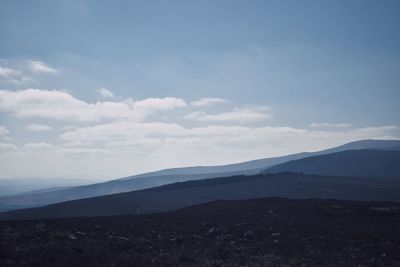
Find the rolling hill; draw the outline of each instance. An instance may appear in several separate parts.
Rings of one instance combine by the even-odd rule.
[[[260,170],[279,164],[293,160],[304,158],[312,156],[328,154],[348,150],[363,150],[367,149],[380,150],[393,150],[400,151],[400,140],[371,140],[361,140],[352,142],[336,147],[315,152],[305,152],[293,154],[285,156],[260,159],[238,163],[218,166],[199,166],[167,169],[153,172],[146,173],[120,179],[118,180],[134,179],[138,178],[155,176],[166,175],[178,175],[214,173],[245,172],[249,170],[253,171]]]
[[[400,140],[363,140],[352,142],[341,146],[321,151],[308,153],[301,153],[279,157],[262,159],[220,166],[200,166],[168,169],[154,172],[146,173],[90,185],[72,187],[65,189],[57,190],[53,190],[49,192],[33,192],[28,194],[0,197],[0,211],[42,206],[65,201],[80,199],[126,192],[144,189],[178,182],[236,175],[251,175],[256,174],[269,167],[286,162],[311,156],[320,155],[353,149],[374,149],[378,150],[391,149],[400,149]]]
[[[337,177],[308,175],[289,173],[279,173],[277,174],[262,174],[250,176],[236,176],[183,182],[137,191],[64,202],[43,207],[18,210],[0,213],[0,220],[44,218],[92,216],[121,215],[150,213],[174,210],[188,206],[221,199],[232,200],[266,197],[313,198],[324,198],[354,200],[395,201],[400,201],[400,179],[392,180],[368,178]]]
[[[40,178],[18,178],[12,179],[0,179],[0,196],[4,196],[22,194],[29,193],[33,191],[46,190],[52,190],[57,188],[64,188],[85,185],[94,183],[94,180],[76,179],[57,178],[52,179]]]
[[[380,150],[349,150],[330,154],[315,156],[305,158],[291,161],[268,168],[265,172],[271,173],[288,172],[296,172],[308,174],[342,176],[361,177],[370,177],[392,179],[400,179],[400,151]]]
[[[171,183],[189,180],[194,180],[210,178],[231,176],[237,174],[242,174],[242,172],[230,172],[228,173],[217,173],[195,174],[178,174],[146,176],[137,178],[116,180],[82,186],[72,187],[59,190],[50,189],[49,191],[44,190],[9,196],[0,197],[0,211],[10,210],[24,208],[41,206],[53,203],[98,196],[107,195],[144,189],[163,185],[167,183]],[[259,173],[260,169],[254,171],[250,170],[243,172],[247,174]]]

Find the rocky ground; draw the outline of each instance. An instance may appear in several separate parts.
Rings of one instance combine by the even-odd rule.
[[[400,266],[400,204],[392,203],[339,201],[335,200],[294,200],[272,198],[240,201],[220,201],[187,208],[178,211],[148,215],[58,219],[46,220],[0,222],[0,266],[360,266]]]

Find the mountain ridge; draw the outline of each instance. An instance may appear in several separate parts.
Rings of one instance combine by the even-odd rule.
[[[237,176],[182,182],[143,190],[69,201],[37,208],[17,210],[0,213],[0,220],[75,217],[84,217],[118,215],[126,215],[161,212],[173,210],[193,205],[200,204],[221,199],[230,200],[250,199],[264,197],[305,198],[321,198],[351,200],[384,201],[400,202],[400,179],[385,179],[342,177],[309,175],[294,173],[278,173],[276,174],[262,174],[250,176]]]
[[[298,172],[306,174],[344,176],[377,178],[396,179],[400,179],[400,151],[384,150],[349,150],[309,157],[291,161],[273,166],[264,171],[265,172],[273,173],[286,172]]]
[[[386,149],[390,147],[398,147],[400,151],[400,140],[362,140],[348,143],[341,146],[315,152],[305,152],[279,157],[261,159],[219,166],[200,166],[168,169],[126,177],[88,185],[72,187],[66,189],[53,191],[49,192],[28,194],[14,196],[0,197],[0,211],[42,206],[65,201],[132,191],[159,186],[164,184],[217,177],[225,177],[235,175],[252,175],[260,172],[269,167],[292,160],[349,149],[359,148],[360,149],[365,148]]]

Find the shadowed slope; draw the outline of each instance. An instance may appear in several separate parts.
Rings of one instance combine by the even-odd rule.
[[[324,155],[315,156],[287,162],[279,165],[274,166],[266,170],[267,173],[290,172],[297,172],[306,174],[327,175],[361,177],[370,177],[392,179],[400,179],[400,151],[380,150],[351,150]]]
[[[232,200],[265,197],[312,198],[327,198],[357,200],[375,200],[400,201],[400,180],[391,180],[367,178],[333,177],[306,175],[291,173],[281,173],[277,174],[246,176],[238,176],[183,182],[144,190],[72,201],[36,208],[0,213],[0,220],[15,219],[90,216],[119,215],[149,213],[172,210],[196,204],[222,199]]]

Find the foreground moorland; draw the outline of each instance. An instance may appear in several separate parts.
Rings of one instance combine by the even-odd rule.
[[[217,201],[170,212],[145,215],[58,219],[0,222],[0,266],[400,266],[400,204],[391,202],[363,202],[309,199],[305,200],[292,200],[280,198],[264,198],[260,199],[233,201]]]

